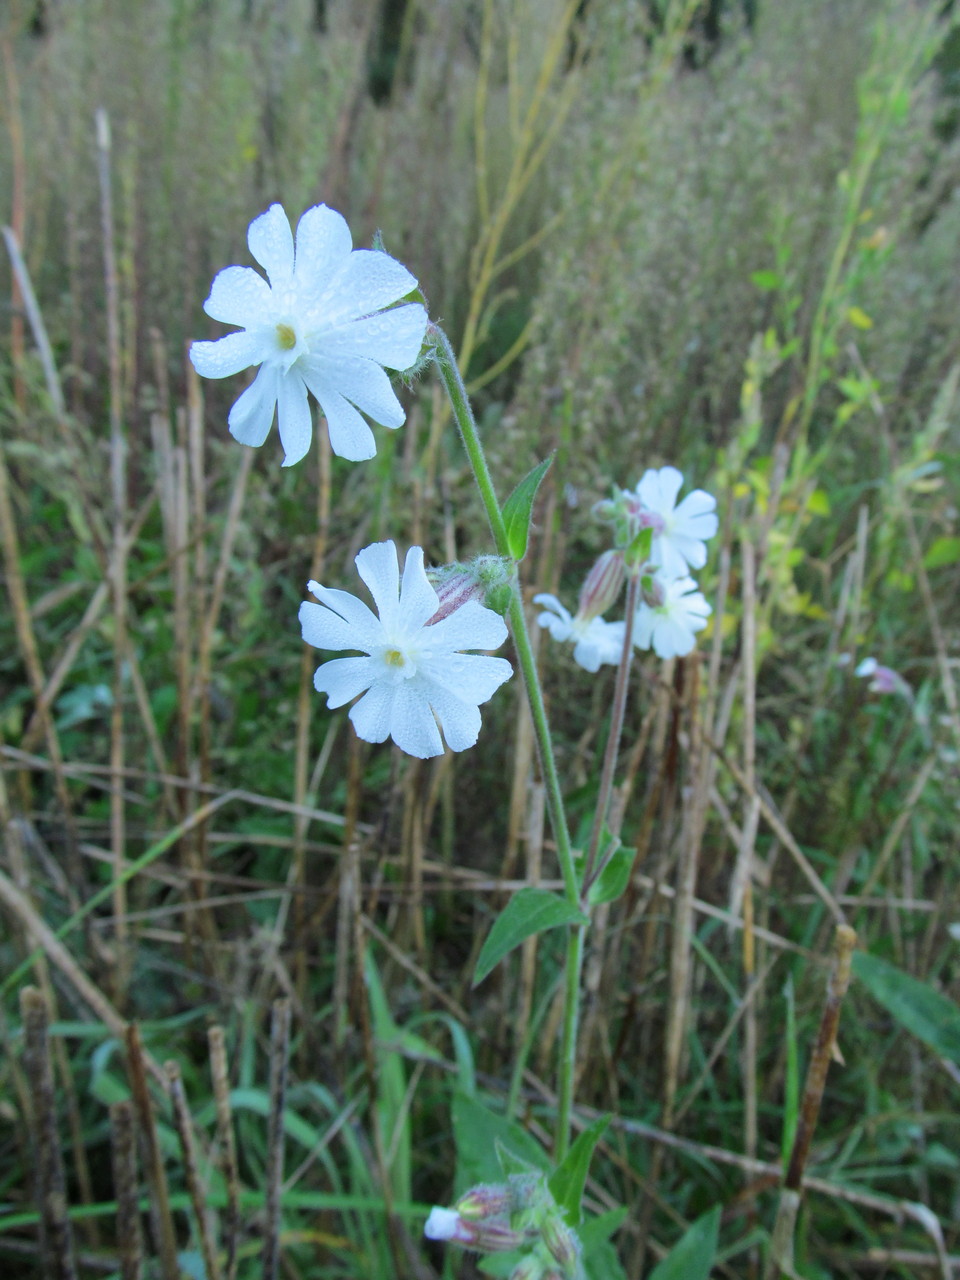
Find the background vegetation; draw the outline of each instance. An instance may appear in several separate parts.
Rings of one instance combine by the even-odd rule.
[[[600,542],[591,503],[668,461],[719,496],[722,522],[703,581],[716,622],[692,660],[641,663],[628,716],[622,828],[639,853],[630,887],[592,936],[578,1102],[614,1114],[587,1187],[593,1212],[627,1209],[595,1276],[645,1276],[695,1218],[722,1204],[717,1276],[759,1275],[801,1076],[819,1018],[836,903],[870,955],[847,997],[798,1232],[797,1274],[810,1277],[960,1274],[958,957],[960,460],[957,286],[960,246],[959,40],[951,4],[882,0],[396,3],[284,0],[20,0],[3,8],[2,216],[12,229],[0,350],[0,519],[7,607],[0,616],[0,806],[6,1056],[0,1069],[0,1254],[5,1275],[43,1275],[32,1174],[38,1152],[62,1149],[80,1275],[120,1274],[114,1202],[124,1185],[122,1136],[139,1063],[153,1079],[157,1162],[170,1199],[146,1231],[150,1259],[172,1240],[185,1275],[215,1274],[267,1275],[262,1251],[280,1222],[280,1273],[291,1277],[472,1275],[474,1263],[420,1246],[423,1212],[482,1174],[493,1115],[539,1138],[549,1127],[559,939],[524,949],[473,991],[472,961],[509,890],[555,876],[528,727],[513,689],[488,706],[476,750],[427,764],[358,743],[315,694],[294,621],[307,577],[351,587],[355,551],[380,536],[421,543],[434,563],[488,549],[481,514],[432,374],[408,392],[409,422],[363,467],[316,455],[283,473],[274,437],[255,455],[228,439],[225,413],[239,386],[197,383],[184,357],[190,339],[219,335],[200,308],[216,269],[246,259],[245,226],[275,198],[292,214],[324,200],[409,266],[459,348],[501,492],[554,448],[524,583],[571,599]],[[612,684],[544,645],[540,653],[574,819],[589,823]],[[29,1097],[44,1007],[52,1018],[49,1132]],[[873,694],[852,672],[867,654],[899,671],[912,696]],[[286,1060],[285,1164],[276,1117]]]

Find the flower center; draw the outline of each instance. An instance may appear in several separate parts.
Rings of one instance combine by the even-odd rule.
[[[405,665],[406,661],[405,655],[398,649],[388,649],[384,651],[383,658],[384,662],[389,666],[397,668],[401,668]]]
[[[276,325],[276,333],[278,345],[280,349],[286,351],[291,350],[297,346],[297,336],[293,327],[285,323],[281,322]]]

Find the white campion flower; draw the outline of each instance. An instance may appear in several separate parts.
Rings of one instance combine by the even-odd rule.
[[[695,635],[705,627],[712,610],[704,596],[698,591],[696,582],[690,577],[675,578],[668,581],[659,575],[653,579],[653,596],[659,599],[659,603],[642,602],[637,611],[634,626],[634,645],[640,649],[652,649],[662,659],[687,655],[695,647]]]
[[[854,673],[858,677],[870,679],[868,689],[872,692],[884,694],[899,694],[912,700],[912,690],[905,679],[893,669],[878,663],[875,657],[870,656],[863,659],[857,666]]]
[[[402,371],[414,365],[420,354],[427,323],[426,310],[418,303],[392,306],[418,286],[415,277],[396,260],[379,251],[353,249],[350,229],[341,214],[321,204],[305,211],[298,224],[295,241],[283,206],[276,203],[249,225],[249,251],[266,272],[267,280],[251,267],[229,266],[216,275],[203,309],[214,319],[240,328],[216,341],[196,341],[189,353],[197,373],[210,378],[224,378],[259,364],[258,376],[233,404],[228,417],[229,431],[242,443],[257,447],[264,442],[276,414],[285,455],[283,465],[290,466],[307,454],[312,436],[312,417],[307,394],[312,392],[325,416],[332,450],[352,462],[374,457],[377,445],[363,414],[387,428],[399,428],[406,418],[384,368]]]
[[[595,674],[603,664],[618,665],[623,651],[625,627],[623,622],[608,622],[597,616],[588,620],[578,615],[573,618],[563,604],[553,594],[543,593],[535,596],[532,602],[543,606],[545,611],[537,617],[538,624],[549,631],[553,639],[559,642],[573,641],[575,645],[573,655],[575,661],[587,671]]]
[[[478,708],[512,675],[511,663],[501,658],[463,651],[496,649],[508,636],[502,617],[472,600],[432,625],[426,625],[438,609],[438,595],[425,575],[422,547],[409,548],[401,578],[395,544],[388,540],[365,547],[354,561],[377,606],[379,617],[352,594],[310,581],[307,587],[321,603],[303,602],[298,613],[304,640],[318,649],[359,650],[366,656],[341,657],[321,664],[313,678],[316,689],[327,694],[330,708],[340,707],[363,694],[350,710],[350,718],[359,737],[375,744],[390,737],[407,753],[422,759],[443,754],[441,734],[452,751],[462,750],[475,744],[482,723]]]
[[[648,469],[635,488],[642,508],[639,513],[641,527],[648,525],[654,530],[649,563],[662,570],[665,579],[686,577],[689,568],[699,569],[705,565],[707,556],[705,542],[717,533],[716,498],[702,490],[694,490],[676,506],[676,499],[683,482],[683,475],[676,467],[668,466],[658,469]]]

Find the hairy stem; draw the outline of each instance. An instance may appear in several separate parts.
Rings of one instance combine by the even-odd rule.
[[[507,614],[531,715],[545,789],[545,797],[567,901],[576,906],[580,900],[573,854],[544,702],[515,569],[512,596]],[[436,343],[436,360],[481,497],[499,556],[512,560],[501,508],[485,458],[473,414],[453,349],[444,331],[434,324],[429,331]],[[576,1035],[579,1018],[579,983],[582,960],[584,926],[571,927],[568,938],[565,983],[565,1002],[558,1088],[559,1099],[555,1145],[555,1157],[560,1161],[568,1149],[575,1062]]]

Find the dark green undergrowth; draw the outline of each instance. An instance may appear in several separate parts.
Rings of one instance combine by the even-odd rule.
[[[552,450],[521,580],[572,602],[601,545],[591,506],[667,462],[718,497],[721,529],[699,583],[716,609],[698,655],[667,668],[648,654],[637,666],[624,734],[623,840],[639,850],[631,883],[591,936],[577,1097],[585,1120],[612,1113],[586,1185],[590,1215],[627,1209],[591,1254],[591,1280],[648,1275],[693,1222],[722,1205],[714,1276],[761,1276],[805,1069],[819,1024],[835,922],[796,858],[802,853],[857,931],[861,951],[890,967],[852,978],[817,1130],[795,1239],[801,1277],[944,1275],[960,1248],[959,1059],[951,1034],[960,984],[958,873],[960,588],[959,147],[954,7],[904,0],[692,5],[486,4],[464,6],[93,0],[12,8],[0,21],[7,84],[0,158],[3,216],[20,240],[64,392],[61,412],[6,266],[0,333],[0,437],[16,541],[6,538],[0,644],[1,867],[156,1059],[178,1062],[200,1146],[204,1193],[222,1241],[226,1196],[206,1029],[225,1029],[242,1198],[238,1276],[259,1276],[268,1168],[270,1002],[293,998],[280,1273],[292,1277],[474,1276],[475,1262],[420,1243],[425,1210],[465,1190],[495,1132],[543,1151],[551,1126],[563,934],[541,935],[536,984],[515,952],[475,989],[470,978],[483,939],[517,883],[557,878],[550,835],[536,848],[542,798],[516,684],[486,706],[476,749],[429,763],[353,740],[345,711],[328,711],[303,667],[295,614],[319,558],[324,583],[354,589],[353,556],[377,538],[420,543],[433,564],[491,549],[480,503],[430,368],[401,393],[409,418],[363,466],[314,453],[284,472],[275,433],[251,459],[225,429],[238,379],[197,387],[184,355],[190,339],[220,336],[201,308],[215,270],[248,257],[245,227],[275,199],[293,215],[322,200],[343,211],[359,245],[381,231],[465,356],[490,463],[502,495]],[[3,899],[4,1060],[0,1070],[0,1270],[41,1276],[18,988],[34,981],[53,1004],[62,1141],[81,1275],[118,1275],[108,1108],[131,1092],[122,1043],[51,953],[40,963],[26,916]],[[539,655],[574,834],[587,840],[606,736],[614,673],[588,676],[544,636]],[[110,486],[110,368],[94,114],[108,112],[118,295],[117,398],[128,446],[126,607],[127,647],[118,665],[117,616],[107,583],[115,544]],[[712,769],[687,951],[689,1007],[676,1079],[666,1065],[673,940],[691,794]],[[145,861],[126,889],[127,928],[118,933],[112,893],[81,923],[81,904],[116,881],[111,832],[111,717],[119,696],[124,720],[124,859]],[[751,1001],[733,873],[750,802],[742,761],[752,732],[761,810],[751,869],[757,985]],[[184,1275],[205,1274],[168,1100],[155,1101]],[[535,120],[526,116],[560,20],[570,27]],[[868,655],[901,675],[899,693],[875,692],[855,668]],[[745,612],[754,620],[755,713],[744,696]],[[204,802],[236,790],[204,823],[162,844]],[[511,166],[542,142],[542,159],[525,186]],[[37,699],[68,653],[45,727]],[[507,208],[490,274],[478,248]],[[754,591],[745,591],[744,544],[757,558]]]

